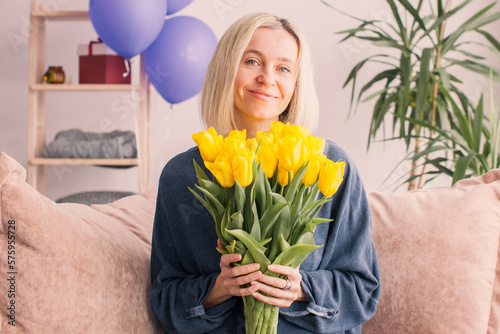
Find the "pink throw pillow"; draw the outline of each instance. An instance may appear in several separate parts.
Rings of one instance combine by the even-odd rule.
[[[404,193],[369,193],[369,199],[373,221],[373,234],[381,272],[382,293],[376,315],[364,325],[363,333],[371,334],[390,333],[481,333],[500,334],[500,272],[499,251],[500,229],[500,170],[494,170],[482,176],[461,181],[451,188],[431,190],[417,190]]]

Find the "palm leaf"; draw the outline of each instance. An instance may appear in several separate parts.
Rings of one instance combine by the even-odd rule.
[[[429,87],[429,71],[431,54],[433,50],[429,48],[425,48],[423,51],[422,56],[420,63],[420,74],[418,82],[418,87],[416,101],[416,109],[417,115],[423,114],[424,105],[427,98],[427,94]]]
[[[479,55],[473,53],[465,50],[458,49],[454,50],[454,51],[463,55],[467,57],[472,58],[478,60],[485,60],[486,58],[486,57]]]
[[[449,50],[453,49],[454,44],[459,37],[468,31],[477,29],[483,26],[499,19],[500,15],[498,12],[488,16],[484,16],[496,3],[492,3],[476,13],[450,35],[444,39],[443,43],[442,54],[446,54]]]
[[[389,111],[391,106],[397,99],[397,94],[390,94],[386,100],[387,94],[383,94],[377,101],[371,123],[370,128],[369,139],[367,145],[367,150],[370,145],[370,138],[375,138],[376,135],[386,115]]]
[[[468,155],[470,156],[464,156],[457,159],[455,165],[455,169],[453,173],[452,184],[452,185],[456,183],[456,182],[465,178],[466,172],[471,162],[474,157],[473,155]]]
[[[477,32],[481,34],[494,46],[496,50],[500,51],[500,44],[492,35],[485,31],[478,29],[476,29]]]
[[[463,60],[459,60],[457,59],[445,58],[451,63],[445,67],[450,67],[454,65],[457,65],[461,67],[482,75],[488,75],[490,71],[490,67],[484,64],[473,61],[469,59]],[[495,69],[492,74],[495,79],[500,78],[500,73],[499,71]]]
[[[387,89],[388,85],[396,78],[399,72],[399,69],[395,68],[397,69],[392,69],[386,70],[377,74],[369,81],[362,87],[358,95],[358,101],[359,103],[360,99],[364,92],[371,88],[374,84],[385,79],[387,80],[385,87],[387,87],[384,89]]]
[[[414,42],[417,44],[425,37],[427,36],[431,38],[431,43],[432,41],[434,45],[436,45],[432,40],[430,33],[435,29],[439,28],[443,22],[444,22],[463,8],[471,2],[473,0],[466,0],[461,4],[453,9],[443,14],[442,9],[438,10],[438,14],[437,18],[432,25],[431,25],[425,30],[423,35],[418,39]]]
[[[489,117],[490,127],[491,149],[492,154],[491,161],[491,168],[498,168],[498,156],[500,148],[500,112],[496,111],[493,99],[492,80],[492,73],[490,73],[489,88]]]
[[[481,138],[483,131],[483,96],[481,95],[480,99],[477,106],[474,111],[474,117],[472,127],[472,131],[474,138],[474,148],[473,148],[475,152],[480,152]]]
[[[381,54],[377,54],[366,58],[357,63],[353,68],[349,74],[346,80],[343,85],[343,89],[344,88],[352,81],[352,87],[350,104],[352,108],[352,106],[355,94],[357,76],[362,67],[370,60],[376,57],[388,57],[387,55]]]
[[[422,30],[429,38],[433,44],[435,44],[433,40],[431,35],[429,34],[429,30],[426,29],[425,24],[421,17],[420,16],[418,11],[406,0],[398,0],[399,3],[411,14],[413,18],[419,25]],[[421,2],[420,1],[419,6],[420,7],[421,6]]]
[[[438,80],[431,76],[431,77],[438,86],[441,93],[445,96],[452,107],[453,112],[458,122],[459,128],[463,137],[469,145],[469,147],[474,147],[473,143],[474,139],[472,133],[470,125],[467,119],[455,102],[448,91],[446,90]]]
[[[390,7],[394,18],[395,18],[397,24],[399,29],[397,32],[401,39],[403,43],[404,47],[408,47],[408,40],[407,31],[402,21],[395,3],[394,0],[386,0]]]

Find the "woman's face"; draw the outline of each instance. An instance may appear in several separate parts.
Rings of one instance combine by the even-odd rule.
[[[235,79],[234,93],[235,115],[239,129],[252,127],[269,128],[271,121],[279,119],[279,115],[283,112],[289,103],[294,91],[296,80],[296,72],[298,52],[298,46],[294,37],[283,29],[259,28],[254,33],[241,59]]]

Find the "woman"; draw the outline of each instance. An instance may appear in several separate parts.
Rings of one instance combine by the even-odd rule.
[[[369,208],[363,186],[356,168],[346,153],[332,141],[327,141],[324,153],[331,160],[345,162],[344,181],[330,202],[324,205],[318,216],[335,220],[330,223],[319,224],[314,235],[316,244],[325,246],[314,251],[298,269],[282,266],[270,266],[269,270],[287,276],[288,280],[264,275],[256,264],[234,267],[230,264],[241,259],[239,254],[220,255],[216,250],[218,242],[212,217],[188,190],[196,181],[193,159],[202,167],[203,163],[197,147],[193,148],[173,158],[165,167],[160,178],[153,234],[151,259],[152,305],[157,318],[167,333],[244,333],[243,305],[240,296],[251,295],[266,303],[281,307],[277,333],[361,333],[361,325],[374,314],[380,292],[378,265],[372,238]],[[231,26],[221,39],[208,69],[201,99],[201,115],[206,127],[214,126],[218,133],[227,134],[231,129],[246,130],[248,137],[254,137],[256,132],[269,130],[271,121],[278,120],[312,128],[316,125],[318,110],[310,60],[304,38],[289,21],[266,14],[251,14],[241,19]]]

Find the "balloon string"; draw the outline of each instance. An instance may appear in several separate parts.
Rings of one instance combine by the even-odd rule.
[[[128,59],[124,59],[126,69],[126,73],[124,73],[122,74],[124,78],[130,75],[130,60]]]

